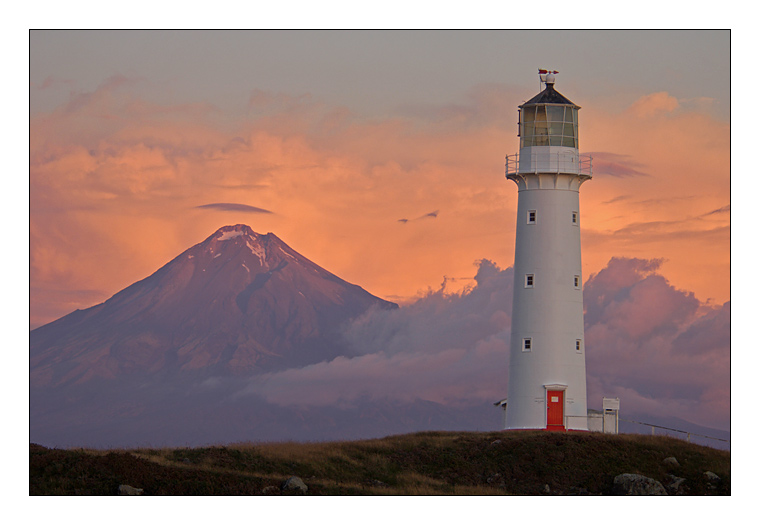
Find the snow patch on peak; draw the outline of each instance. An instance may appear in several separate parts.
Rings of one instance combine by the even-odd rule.
[[[289,253],[281,247],[279,247],[279,250],[285,255],[294,260],[298,260],[293,255]]]
[[[258,257],[261,266],[263,267],[265,263],[266,256],[266,252],[264,248],[261,244],[257,242],[251,243],[250,239],[246,239],[246,244],[253,254]]]
[[[235,230],[230,230],[228,231],[224,231],[221,236],[216,239],[218,241],[224,241],[244,235],[245,231]]]

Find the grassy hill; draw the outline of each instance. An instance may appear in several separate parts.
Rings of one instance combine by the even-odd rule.
[[[489,495],[520,494],[610,494],[615,475],[626,473],[641,474],[659,481],[666,487],[676,477],[686,479],[681,485],[681,494],[730,494],[730,452],[692,444],[671,437],[634,435],[607,435],[596,433],[529,432],[427,432],[352,442],[308,443],[237,444],[219,447],[114,450],[52,449],[30,444],[30,494],[114,495],[122,484],[142,488],[146,495],[276,495],[293,492],[281,490],[282,482],[292,476],[299,476],[308,487],[307,495],[396,495],[400,494]],[[721,481],[711,482],[703,475],[707,470],[717,474]],[[678,466],[663,463],[664,458],[677,458]]]

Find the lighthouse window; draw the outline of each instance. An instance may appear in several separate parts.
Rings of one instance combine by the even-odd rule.
[[[574,279],[574,287],[577,289],[581,288],[580,287],[580,277],[579,275],[575,275],[573,279]]]
[[[549,122],[548,126],[549,128],[549,134],[553,136],[558,135],[556,136],[561,136],[563,133],[564,125],[560,118],[560,122]],[[571,128],[572,130],[572,125]]]
[[[527,223],[530,224],[535,224],[536,222],[536,210],[529,210],[528,212],[528,216]]]
[[[540,146],[548,145],[548,132],[546,112],[546,106],[538,106],[536,109],[534,128],[533,145]]]
[[[572,223],[576,225],[578,224],[578,212],[572,212]]]
[[[532,288],[534,284],[534,274],[526,274],[525,279],[525,287],[528,288]]]
[[[550,146],[578,147],[577,109],[563,105],[542,105],[538,106],[521,108],[520,119],[520,127],[521,147],[534,146]]]
[[[576,352],[581,353],[582,351],[582,340],[578,339],[577,341],[576,339],[575,346]]]
[[[522,351],[525,352],[530,352],[532,348],[532,339],[530,338],[524,338],[523,340]]]
[[[564,120],[565,106],[547,106],[547,120],[554,122],[561,122]]]

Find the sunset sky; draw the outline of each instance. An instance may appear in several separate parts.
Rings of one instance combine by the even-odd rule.
[[[405,304],[444,281],[452,293],[474,283],[475,261],[486,258],[503,268],[513,264],[516,186],[504,178],[504,155],[517,152],[517,105],[539,92],[538,67],[557,69],[557,89],[580,106],[580,150],[594,156],[594,179],[581,190],[584,281],[615,257],[662,259],[660,271],[675,288],[691,292],[702,302],[718,306],[729,299],[730,150],[729,133],[729,35],[728,31],[244,32],[32,32],[30,39],[30,328],[38,327],[78,308],[93,306],[147,275],[221,226],[244,222],[260,233],[272,232],[321,266],[379,296]]]
[[[589,400],[618,394],[632,410],[663,416],[678,414],[695,423],[726,429],[730,427],[730,228],[731,222],[730,33],[726,31],[594,31],[230,32],[30,32],[29,283],[31,329],[97,303],[146,276],[223,225],[245,223],[260,233],[272,232],[313,262],[378,296],[406,306],[396,317],[371,320],[352,329],[357,341],[383,342],[364,356],[276,374],[250,390],[274,403],[288,404],[289,385],[328,385],[308,402],[330,404],[346,398],[340,378],[378,387],[372,395],[389,395],[388,378],[394,376],[393,395],[420,399],[489,402],[502,396],[506,376],[504,327],[510,310],[517,188],[504,177],[504,156],[518,150],[517,106],[539,92],[538,67],[558,70],[556,89],[580,106],[580,151],[594,156],[593,179],[581,188],[582,243],[588,349]],[[380,341],[386,323],[395,324],[397,337]],[[466,389],[479,380],[478,392]],[[418,374],[436,369],[421,381]]]

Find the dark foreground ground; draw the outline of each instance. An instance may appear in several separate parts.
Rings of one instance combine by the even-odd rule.
[[[607,435],[592,433],[506,432],[427,432],[352,442],[244,444],[198,448],[96,450],[76,449],[52,449],[30,444],[30,495],[117,495],[121,484],[139,488],[147,495],[265,495],[304,494],[303,490],[282,489],[284,480],[297,475],[308,488],[305,495],[559,495],[614,494],[613,478],[622,473],[640,474],[661,482],[670,495],[730,495],[730,453],[668,437],[635,435]]]

